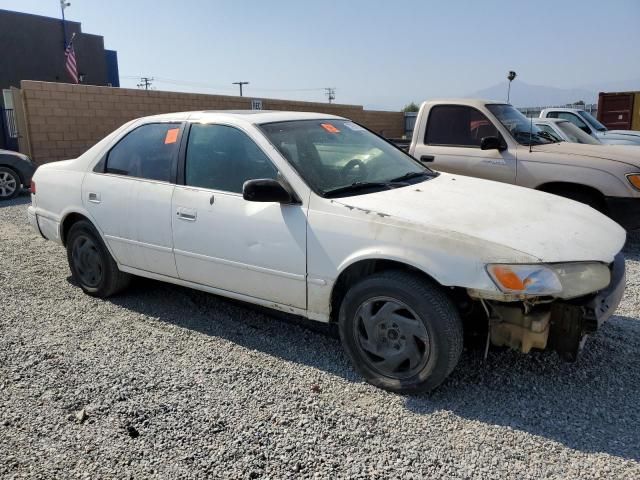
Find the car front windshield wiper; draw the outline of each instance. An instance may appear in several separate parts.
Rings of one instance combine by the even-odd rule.
[[[339,187],[323,192],[323,196],[326,198],[330,198],[337,197],[344,194],[356,193],[362,190],[373,189],[388,189],[395,188],[399,186],[405,186],[402,184],[398,185],[390,182],[355,182],[350,185]]]
[[[538,132],[537,135],[550,141],[553,143],[559,143],[563,141],[564,140],[558,139],[556,138],[549,133],[544,131],[540,131],[542,132]]]
[[[526,131],[514,131],[513,134],[517,141],[523,145],[538,145],[551,143],[551,141],[545,137],[541,136],[537,133]]]
[[[408,172],[398,177],[394,178],[389,181],[394,182],[401,182],[407,180],[409,180],[415,178],[427,176],[434,176],[435,172],[433,172],[425,170],[426,171],[418,172]]]

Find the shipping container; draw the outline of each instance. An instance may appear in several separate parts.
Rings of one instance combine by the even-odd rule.
[[[598,103],[598,120],[611,130],[640,130],[640,92],[600,92]]]

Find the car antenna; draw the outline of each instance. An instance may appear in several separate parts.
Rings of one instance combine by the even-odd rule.
[[[530,130],[529,147],[529,153],[533,152],[532,151],[532,133],[533,117],[530,117]]]

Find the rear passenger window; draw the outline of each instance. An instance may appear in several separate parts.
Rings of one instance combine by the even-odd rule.
[[[425,138],[425,144],[451,146],[480,147],[482,138],[491,136],[500,137],[496,127],[479,111],[472,107],[452,105],[434,106],[430,111]]]
[[[193,124],[190,130],[186,154],[185,175],[185,185],[237,193],[241,193],[244,181],[254,179],[276,179],[278,172],[269,159],[251,139],[243,132],[236,128],[222,125],[204,124]]]
[[[178,151],[180,124],[176,123],[163,123],[161,124],[149,124],[139,127],[131,132],[112,148],[107,157],[105,172],[110,173],[154,180],[170,182],[171,178],[172,167]]]

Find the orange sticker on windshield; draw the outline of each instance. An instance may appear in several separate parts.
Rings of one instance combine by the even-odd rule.
[[[324,123],[320,125],[328,132],[331,133],[339,133],[340,131],[340,130],[331,124],[328,124]]]
[[[164,142],[166,144],[171,144],[176,142],[178,137],[179,129],[180,128],[172,128],[174,129],[169,129],[166,134]]]

